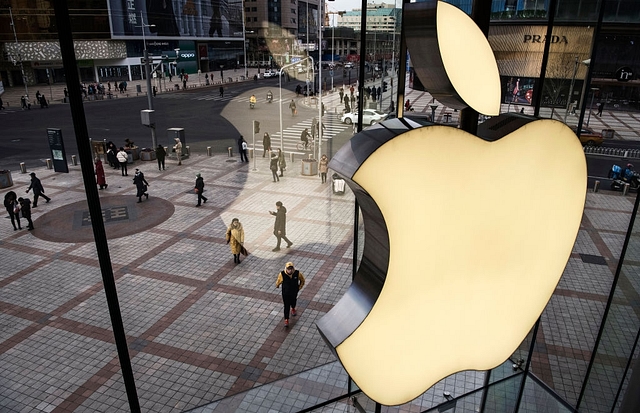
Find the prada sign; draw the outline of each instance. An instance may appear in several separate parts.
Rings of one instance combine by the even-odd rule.
[[[524,34],[524,43],[547,43],[547,36]],[[568,44],[567,36],[563,36],[551,35],[551,43],[556,44],[561,43]]]

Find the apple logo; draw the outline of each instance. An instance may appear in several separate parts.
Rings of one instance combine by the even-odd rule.
[[[530,118],[524,125],[492,142],[450,126],[423,126],[411,119],[403,118],[384,121],[354,136],[331,160],[329,167],[344,178],[356,196],[362,212],[365,229],[364,249],[358,272],[347,292],[316,326],[357,386],[370,398],[383,405],[398,405],[414,399],[443,378],[461,370],[487,370],[495,367],[508,358],[527,335],[548,302],[566,266],[579,229],[586,196],[586,161],[579,141],[569,127],[555,120]],[[406,6],[426,7],[421,3],[412,3]],[[460,100],[460,93],[448,96]]]

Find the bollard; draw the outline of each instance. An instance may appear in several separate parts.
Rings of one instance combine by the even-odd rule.
[[[211,156],[211,147],[209,147],[211,146],[207,147],[207,156]]]
[[[20,165],[20,170],[22,174],[23,172],[23,174],[27,172],[26,166],[24,162],[21,162]]]
[[[622,194],[624,196],[626,196],[628,192],[629,188],[630,185],[627,183],[625,183],[623,187]]]
[[[188,146],[184,147],[186,148],[186,155],[189,156],[190,156],[190,147]]]
[[[295,156],[293,152],[291,152],[290,155],[290,162],[293,163],[294,161],[294,156]]]
[[[72,165],[76,166],[77,164],[77,159],[76,155],[72,155]]]
[[[308,154],[308,159],[310,160],[314,159],[313,156],[313,154]]]
[[[250,158],[254,158],[254,149],[249,149],[249,156]]]
[[[47,169],[52,169],[53,167],[52,161],[49,157],[48,159],[47,157],[46,162]]]
[[[228,157],[233,157],[233,147],[228,147]]]
[[[600,181],[596,180],[594,183],[594,185],[593,192],[596,193],[598,192],[600,184]]]
[[[625,158],[628,158],[629,156],[629,151],[627,150],[625,150],[624,155]]]

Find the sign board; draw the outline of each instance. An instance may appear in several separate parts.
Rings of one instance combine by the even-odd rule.
[[[634,75],[633,69],[629,67],[625,66],[623,66],[616,71],[615,76],[616,79],[621,82],[626,82],[632,79],[633,79]]]
[[[69,173],[68,166],[66,157],[66,153],[64,147],[61,129],[53,128],[47,128],[47,136],[51,153],[51,158],[53,162],[54,169],[56,172],[60,172]]]

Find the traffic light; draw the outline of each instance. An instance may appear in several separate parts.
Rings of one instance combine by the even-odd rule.
[[[387,90],[387,82],[385,81],[383,82],[382,83],[382,92],[386,92]]]
[[[260,131],[260,122],[254,120],[254,134],[258,134]]]

